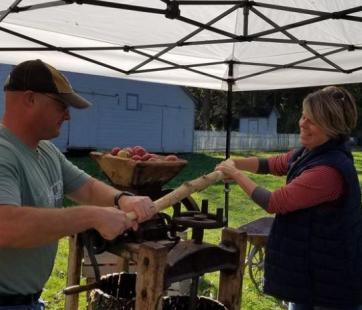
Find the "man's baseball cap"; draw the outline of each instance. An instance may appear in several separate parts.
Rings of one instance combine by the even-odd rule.
[[[38,59],[36,60],[31,60],[25,61],[15,66],[7,78],[4,85],[4,91],[24,91],[29,90],[41,93],[49,93],[53,94],[62,102],[67,106],[71,106],[80,109],[89,107],[91,103],[74,92],[70,83],[63,74],[53,67]]]

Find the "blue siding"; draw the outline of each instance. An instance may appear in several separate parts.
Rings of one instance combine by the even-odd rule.
[[[277,134],[277,119],[278,117],[275,111],[273,110],[269,116],[268,118],[263,117],[257,118],[259,117],[241,118],[240,119],[239,126],[239,130],[241,133],[250,134]]]
[[[69,138],[69,127],[70,123],[69,122],[65,122],[62,126],[61,128],[61,132],[59,136],[57,138],[53,139],[53,143],[63,152],[66,152],[67,150]]]
[[[274,112],[272,112],[269,118],[269,124],[270,132],[273,133],[277,134],[277,114]]]
[[[0,65],[0,87],[1,91],[0,106],[0,111],[1,119],[4,111],[4,94],[2,90],[3,90],[3,86],[10,69],[10,66],[6,65]]]
[[[89,118],[97,132],[96,139],[93,143],[97,148],[106,149],[114,146],[141,145],[153,152],[192,152],[194,120],[194,103],[181,87],[134,81],[104,77],[96,77],[73,73],[67,74],[76,90],[98,106],[93,112],[97,117]],[[127,110],[127,98],[128,94],[138,95],[139,110]],[[171,131],[180,138],[175,144],[175,139],[166,139]],[[80,141],[78,138],[70,141],[70,146],[74,145],[73,141]],[[77,125],[72,125],[71,132],[75,131]],[[71,121],[71,125],[80,123]],[[80,114],[85,111],[76,111]]]
[[[57,146],[64,151],[68,148],[87,148],[108,149],[115,146],[141,145],[153,152],[191,152],[193,141],[194,117],[194,103],[190,96],[180,87],[171,85],[165,85],[105,77],[66,72],[65,74],[71,82],[74,89],[80,94],[90,100],[94,104],[91,108],[84,110],[71,109],[71,120],[63,125],[60,136],[54,140]],[[127,110],[127,96],[130,94],[138,96],[139,110]],[[10,69],[10,66],[2,66],[0,72],[0,78],[4,81]],[[0,101],[0,112],[3,108],[3,101]]]

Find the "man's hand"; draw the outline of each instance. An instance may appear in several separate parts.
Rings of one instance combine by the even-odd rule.
[[[151,218],[155,215],[156,211],[156,210],[152,201],[148,196],[122,196],[118,203],[123,212],[133,212],[136,214],[138,223],[143,222]]]
[[[97,223],[94,228],[100,233],[103,238],[107,240],[111,240],[122,234],[126,230],[130,228],[135,226],[137,223],[131,220],[127,217],[126,213],[113,207],[103,207],[98,209]]]

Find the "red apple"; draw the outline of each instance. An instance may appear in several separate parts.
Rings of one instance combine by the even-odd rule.
[[[133,149],[134,154],[141,156],[141,157],[146,154],[146,150],[141,146],[134,146]]]
[[[110,153],[112,155],[116,156],[117,154],[121,149],[120,147],[116,147],[112,148],[112,149]]]
[[[145,153],[141,158],[142,161],[146,161],[152,158],[152,155],[149,153]]]
[[[167,161],[176,161],[180,159],[175,155],[167,155],[164,159]]]
[[[160,158],[160,156],[156,154],[152,153],[150,153],[152,159],[153,158],[157,160],[161,159]]]
[[[136,154],[137,155],[133,155],[132,158],[132,159],[138,161],[136,160],[141,160],[142,157]]]

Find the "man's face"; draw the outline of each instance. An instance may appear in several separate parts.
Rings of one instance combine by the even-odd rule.
[[[51,139],[59,136],[61,127],[63,122],[70,119],[69,108],[57,98],[55,94],[41,93],[34,93],[35,106],[34,107],[38,126],[40,139]]]

